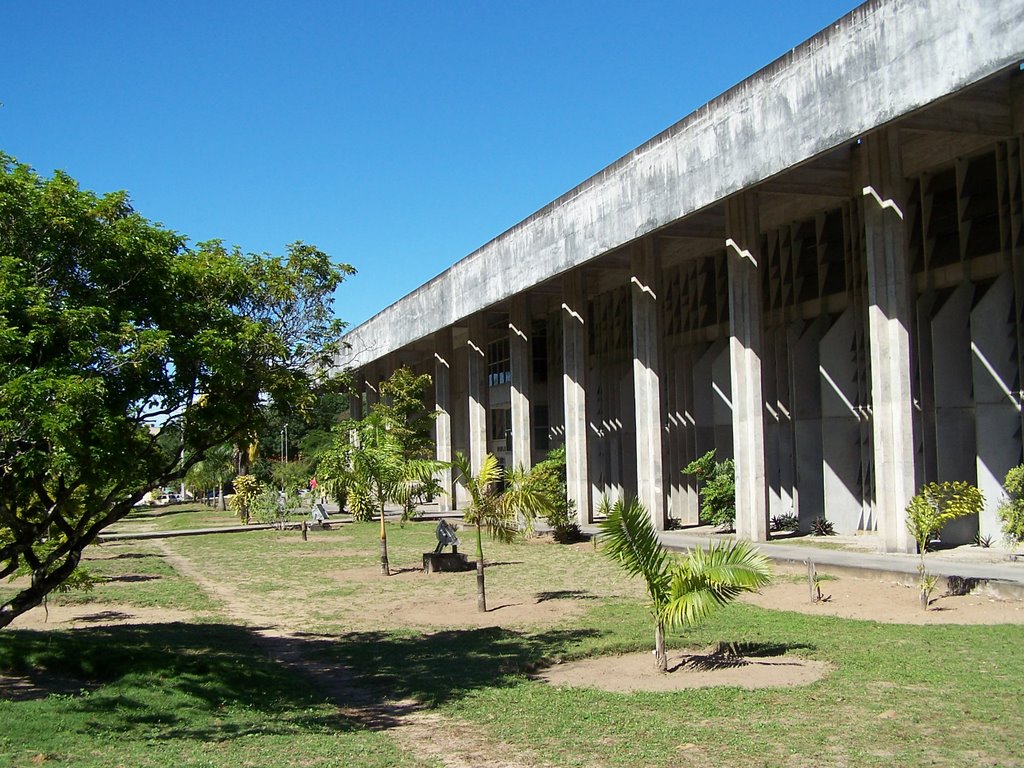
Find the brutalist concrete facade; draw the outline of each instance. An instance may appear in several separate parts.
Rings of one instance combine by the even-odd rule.
[[[509,462],[530,464],[559,442],[566,445],[569,489],[582,521],[589,520],[600,496],[639,495],[660,527],[670,518],[695,524],[698,513],[695,481],[679,470],[709,449],[737,462],[737,533],[755,541],[767,537],[771,515],[796,514],[804,528],[823,515],[840,531],[874,533],[885,550],[910,550],[902,512],[917,487],[930,480],[966,479],[981,486],[989,502],[980,520],[963,520],[945,534],[956,541],[999,533],[995,512],[1002,475],[1022,458],[1022,371],[1024,367],[1024,2],[879,1],[861,7],[494,240],[348,334],[337,364],[354,369],[366,398],[393,369],[403,364],[434,375],[440,416],[436,426],[439,458],[459,449],[478,461],[489,450]]]

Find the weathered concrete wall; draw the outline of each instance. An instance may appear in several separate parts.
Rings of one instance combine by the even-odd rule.
[[[876,127],[974,83],[1024,58],[1024,18],[1020,0],[987,0],[983,3],[952,0],[877,0],[865,4],[747,80],[733,88],[470,255],[433,280],[347,334],[348,349],[338,358],[339,365],[364,364],[645,234],[853,139]]]

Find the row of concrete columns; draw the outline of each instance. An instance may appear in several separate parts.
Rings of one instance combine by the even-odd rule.
[[[906,194],[893,137],[884,130],[866,138],[862,176],[864,242],[867,271],[875,506],[885,549],[906,552],[911,547],[902,513],[914,490],[914,464],[910,340],[911,311],[903,204]],[[733,447],[736,470],[737,534],[757,542],[768,537],[768,489],[765,450],[765,408],[761,366],[764,344],[759,207],[756,192],[745,192],[726,201],[726,237],[723,244],[727,253],[730,331],[729,349]],[[657,527],[662,528],[667,515],[662,440],[665,422],[662,400],[659,291],[660,263],[651,238],[633,244],[630,256],[633,382],[638,498],[650,512]],[[580,522],[589,523],[595,502],[588,473],[587,371],[589,362],[587,324],[588,302],[581,270],[564,276],[561,306],[563,425],[566,448],[568,496],[575,501]],[[530,378],[529,373],[531,321],[524,296],[511,299],[508,316],[513,463],[529,466],[532,449]],[[469,455],[474,472],[479,469],[487,449],[487,328],[482,314],[469,318],[466,339],[466,399]],[[453,333],[451,328],[438,332],[434,340],[437,458],[450,462],[453,449]],[[450,470],[441,477],[443,487],[453,488]],[[442,509],[451,508],[451,496],[441,498]]]

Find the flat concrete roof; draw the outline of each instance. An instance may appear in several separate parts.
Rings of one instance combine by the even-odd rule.
[[[713,100],[453,265],[449,269],[346,334],[347,348],[336,358],[339,367],[364,365],[632,241],[849,142],[900,117],[1019,63],[1024,56],[1024,1],[988,0],[982,3],[962,3],[955,0],[870,0],[793,50]]]

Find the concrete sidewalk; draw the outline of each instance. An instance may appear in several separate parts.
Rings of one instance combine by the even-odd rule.
[[[772,541],[755,545],[760,552],[777,563],[789,565],[802,565],[811,560],[818,569],[866,577],[874,576],[910,585],[917,582],[920,558],[916,555],[878,552],[871,549],[875,542],[865,537],[799,537]],[[953,549],[927,553],[925,560],[927,571],[946,580],[947,589],[972,591],[976,589],[1004,599],[1024,599],[1024,554],[1017,560],[1010,560],[1011,553],[1004,549],[984,549],[977,547],[958,547]],[[732,535],[703,531],[664,531],[659,536],[665,547],[673,551],[686,551],[698,545],[706,548],[710,542],[734,539]],[[584,531],[591,536],[598,533],[597,525],[584,526]]]

